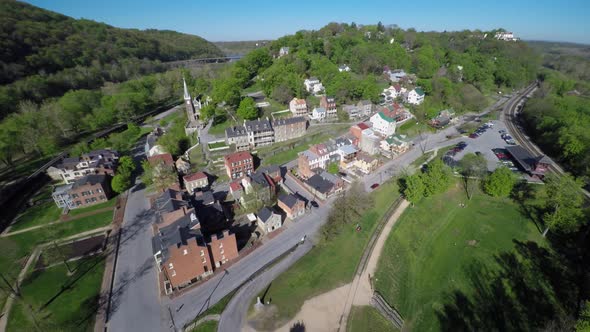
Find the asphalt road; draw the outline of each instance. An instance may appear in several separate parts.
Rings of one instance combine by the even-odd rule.
[[[112,331],[158,331],[161,319],[161,308],[159,300],[156,270],[155,264],[152,254],[151,239],[152,235],[150,225],[155,221],[155,217],[150,208],[149,202],[145,195],[142,183],[138,183],[130,190],[125,210],[125,214],[122,226],[121,241],[116,266],[111,307],[107,328]],[[144,158],[144,151],[145,137],[138,142],[134,151],[134,158],[137,163]]]
[[[254,279],[247,287],[242,299],[250,296],[291,265],[311,248],[313,238],[326,219],[331,201],[314,209],[257,249],[228,268],[225,273],[221,273],[179,297],[173,299],[165,298],[159,299],[155,264],[152,256],[150,224],[154,221],[154,214],[149,209],[149,203],[141,186],[136,186],[129,195],[123,227],[124,231],[116,268],[114,291],[108,328],[113,331],[158,331],[181,330],[183,326],[193,320],[198,314],[216,303],[229,293],[240,286],[264,266],[293,247],[306,234],[309,240],[284,259]],[[422,153],[417,143],[411,150],[401,156],[387,162],[378,172],[366,176],[362,179],[367,189],[374,183],[383,182],[407,168]],[[459,142],[465,139],[460,137],[449,141],[446,136],[457,132],[451,127],[434,134],[423,135],[429,149],[438,148]],[[222,324],[228,324],[232,329],[221,331],[237,331],[234,327],[241,325],[250,300],[243,300],[239,307],[228,309],[228,313],[233,312],[231,323],[222,316]],[[140,158],[141,151],[135,156]]]

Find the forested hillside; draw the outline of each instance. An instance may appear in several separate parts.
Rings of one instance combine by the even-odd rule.
[[[38,103],[47,98],[59,96],[72,89],[93,89],[102,86],[104,82],[120,82],[143,75],[162,71],[166,68],[160,62],[198,57],[219,56],[223,53],[214,45],[199,37],[170,31],[120,29],[105,24],[87,20],[78,20],[24,3],[10,0],[0,0],[0,85],[0,119],[15,111],[22,100],[28,100]]]
[[[354,24],[331,23],[317,31],[300,31],[293,35],[286,36],[270,43],[268,50],[258,48],[229,69],[226,76],[213,82],[211,94],[216,101],[223,101],[236,108],[240,100],[240,89],[247,88],[253,90],[262,89],[269,97],[285,105],[293,97],[306,98],[308,94],[304,89],[303,80],[311,76],[318,77],[325,86],[327,95],[334,95],[339,104],[367,99],[377,102],[382,89],[390,84],[382,76],[385,67],[392,69],[402,69],[417,76],[417,82],[426,92],[426,101],[416,109],[414,114],[419,117],[429,116],[449,106],[460,112],[480,110],[491,102],[486,96],[497,94],[499,90],[510,91],[535,81],[541,58],[525,43],[500,41],[493,38],[494,32],[471,31],[451,32],[418,32],[412,29],[404,30],[394,26],[386,27],[381,24],[361,27]],[[278,58],[280,47],[290,47],[289,55]],[[339,72],[338,65],[349,64],[352,72]]]

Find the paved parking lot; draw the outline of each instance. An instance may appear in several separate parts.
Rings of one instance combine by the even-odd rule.
[[[461,160],[466,153],[472,153],[479,152],[484,156],[487,161],[488,170],[492,171],[499,167],[502,164],[491,149],[504,148],[508,145],[501,137],[499,130],[506,130],[506,127],[504,123],[498,120],[489,121],[494,124],[493,128],[490,128],[480,136],[476,138],[465,138],[464,140],[467,145],[463,151],[457,153],[453,158],[456,161]],[[480,124],[483,125],[485,121]]]

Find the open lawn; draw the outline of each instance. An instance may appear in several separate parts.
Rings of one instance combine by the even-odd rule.
[[[339,137],[349,126],[345,125],[334,125],[329,128],[325,127],[313,127],[309,129],[306,136],[284,142],[274,144],[271,146],[258,149],[258,157],[262,159],[262,165],[281,165],[297,158],[299,152],[301,152],[307,149],[312,145],[324,142],[331,138]]]
[[[543,241],[539,232],[531,220],[521,214],[518,205],[509,199],[493,198],[480,193],[475,195],[470,202],[466,200],[464,190],[457,184],[446,193],[424,199],[403,214],[386,242],[378,267],[375,286],[388,302],[395,306],[404,318],[406,327],[415,331],[427,331],[454,330],[452,319],[445,314],[449,306],[458,306],[465,310],[472,310],[470,301],[461,297],[455,298],[453,294],[465,294],[469,297],[486,291],[483,286],[492,283],[494,272],[506,264],[500,264],[500,254],[514,251],[516,241],[534,241],[543,246]],[[489,319],[506,319],[488,312]],[[459,203],[465,203],[467,207],[461,208]],[[478,330],[467,326],[466,330]],[[502,280],[496,287],[502,287]],[[463,320],[462,316],[453,318]]]
[[[111,207],[112,208],[116,205],[117,199],[117,197],[114,197],[109,200],[105,202],[88,207],[84,208],[73,209],[69,211],[68,215],[72,217],[74,217],[78,215],[95,211],[102,209]]]
[[[11,228],[10,231],[15,231],[23,229],[34,226],[41,225],[58,220],[61,214],[61,209],[57,207],[53,201],[49,201],[29,208],[20,216],[16,219]]]
[[[31,254],[33,250],[37,245],[48,242],[54,239],[60,239],[74,235],[83,232],[88,231],[108,225],[112,222],[112,211],[108,211],[99,214],[71,221],[56,224],[49,227],[45,227],[22,233],[6,237],[0,238],[0,249],[3,253],[0,257],[0,271],[8,280],[13,281],[20,271],[26,260],[26,257]],[[0,305],[3,305],[6,298],[6,293],[0,291]]]
[[[389,321],[382,316],[378,310],[371,306],[353,306],[350,313],[347,324],[347,332],[394,332],[398,331]]]
[[[355,230],[356,223],[352,223],[331,241],[319,244],[297,262],[288,270],[273,281],[265,298],[272,298],[273,304],[277,306],[277,311],[275,316],[265,322],[266,328],[271,330],[285,323],[294,316],[300,309],[305,300],[351,282],[361,256],[370,237],[377,223],[383,216],[398,196],[398,188],[395,181],[391,181],[382,185],[376,190],[370,194],[374,201],[374,208],[367,212],[363,218],[357,221],[362,227],[361,233]]]
[[[225,129],[236,124],[235,123],[229,116],[225,118],[224,117],[223,121],[215,121],[213,125],[211,126],[209,130],[209,134],[217,136],[223,136],[225,133]]]
[[[21,286],[21,291],[25,302],[17,300],[9,315],[7,330],[12,331],[36,331],[34,318],[37,322],[40,331],[91,331],[93,327],[94,317],[96,313],[104,267],[104,259],[98,256],[71,263],[77,267],[73,275],[68,275],[68,271],[64,264],[59,265],[43,270],[34,271],[25,279]],[[32,311],[28,308],[29,304],[33,307]]]
[[[396,134],[405,135],[411,138],[417,136],[421,133],[430,133],[435,131],[435,129],[428,125],[424,123],[418,122],[414,120],[409,120],[403,124],[396,130]]]

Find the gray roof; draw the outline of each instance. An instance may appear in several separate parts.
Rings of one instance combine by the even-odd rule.
[[[244,126],[248,132],[254,131],[265,131],[272,130],[271,124],[269,120],[267,119],[257,119],[259,120],[256,120],[246,121]]]
[[[278,172],[280,175],[280,167],[276,165],[267,165],[269,166],[265,166],[258,169],[257,172],[266,173],[274,173]]]
[[[161,213],[168,213],[179,209],[184,206],[188,206],[188,202],[181,200],[176,199],[176,194],[177,192],[171,189],[168,189],[155,199],[154,203],[156,209]]]
[[[340,150],[346,154],[353,154],[357,152],[358,151],[353,145],[349,144],[350,145],[345,145],[340,147],[339,150]]]
[[[270,187],[270,185],[267,180],[263,172],[257,171],[252,173],[249,176],[252,181],[253,182],[264,187]]]
[[[102,157],[106,155],[111,156],[118,156],[118,152],[114,150],[106,149],[100,149],[98,150],[94,150],[84,154],[82,154],[83,157],[87,157],[93,159],[96,157]]]
[[[209,190],[205,191],[195,192],[195,200],[198,204],[207,205],[211,205],[215,203],[215,199],[212,191]]]
[[[153,146],[157,145],[157,139],[156,135],[152,134],[147,135],[146,144],[148,146],[148,150],[152,148]]]
[[[275,214],[272,210],[265,206],[258,212],[258,218],[264,223],[265,223]]]
[[[319,113],[325,113],[326,111],[326,109],[322,107],[318,107],[313,110],[316,111]]]
[[[87,175],[75,181],[71,189],[75,189],[81,186],[89,184],[90,185],[94,185],[100,183],[105,183],[106,181],[106,176],[102,174],[90,174],[92,175]]]
[[[339,147],[352,144],[352,141],[349,139],[345,137],[339,137],[334,140],[336,145]]]
[[[179,247],[187,244],[189,239],[195,238],[198,244],[204,245],[204,240],[201,231],[197,229],[190,229],[189,225],[190,221],[190,217],[186,216],[166,227],[160,228],[158,233],[152,239],[152,243],[153,255],[160,251],[162,254],[162,263],[165,263],[169,257],[168,248],[175,245]]]
[[[298,116],[297,117],[283,118],[276,119],[272,121],[272,126],[274,127],[286,125],[295,124],[293,123],[307,122],[307,121],[304,117]]]
[[[292,208],[300,201],[295,195],[291,194],[283,194],[277,199],[280,201],[290,208]]]
[[[337,176],[326,171],[324,171],[320,173],[320,176],[326,180],[329,181],[334,184],[341,181],[341,179],[337,177]]]
[[[245,130],[244,126],[232,126],[234,127],[230,127],[225,130],[226,136],[227,137],[234,137],[245,136],[247,135],[246,128]]]
[[[362,100],[357,104],[364,105],[372,105],[372,102],[369,100]]]
[[[330,192],[334,186],[335,185],[331,182],[325,179],[321,176],[317,174],[314,175],[305,181],[311,187],[320,192],[324,194],[326,194]]]
[[[64,194],[66,193],[72,188],[73,184],[68,184],[66,185],[56,186],[53,191],[53,194]]]

